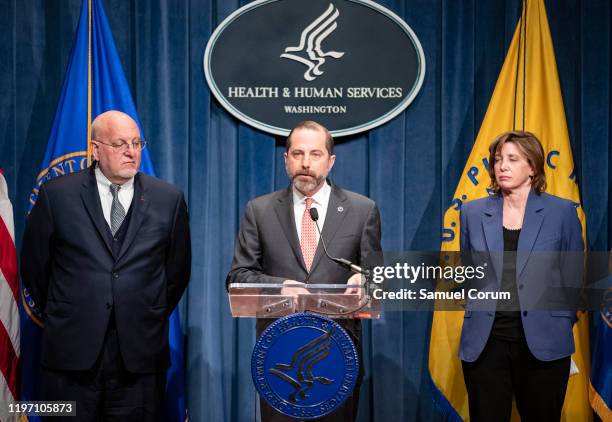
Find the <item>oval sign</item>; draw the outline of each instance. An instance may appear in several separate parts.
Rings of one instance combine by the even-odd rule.
[[[259,129],[276,135],[287,135],[292,127],[302,120],[314,120],[326,126],[334,136],[344,136],[368,130],[383,124],[399,114],[412,102],[422,85],[425,73],[425,57],[419,41],[409,26],[393,12],[369,0],[260,0],[248,4],[234,12],[215,29],[207,45],[204,57],[204,68],[207,81],[213,94],[226,110],[242,121]]]

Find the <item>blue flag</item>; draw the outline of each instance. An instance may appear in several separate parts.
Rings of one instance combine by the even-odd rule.
[[[88,143],[91,121],[98,115],[109,110],[119,110],[131,116],[139,126],[141,134],[145,138],[127,82],[125,78],[109,25],[100,0],[84,0],[74,42],[41,169],[30,197],[30,209],[35,204],[40,186],[48,179],[84,169],[91,163]],[[22,364],[21,400],[39,400],[40,340],[42,322],[40,315],[26,289],[22,286],[21,316],[22,322],[21,358]],[[166,421],[181,422],[186,421],[186,414],[182,335],[178,309],[171,314],[169,339],[170,343],[171,365],[167,374],[166,397]],[[151,175],[155,175],[148,151],[143,149],[140,171]],[[29,421],[38,421],[37,417],[30,417]]]

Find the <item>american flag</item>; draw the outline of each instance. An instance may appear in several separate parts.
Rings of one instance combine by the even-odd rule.
[[[19,286],[17,268],[17,261],[14,234],[14,229],[12,205],[9,200],[7,185],[1,169],[0,170],[0,405],[0,418],[1,422],[16,420],[16,415],[8,413],[7,404],[15,401],[18,397],[18,366],[20,351],[20,332],[18,306],[18,294]]]

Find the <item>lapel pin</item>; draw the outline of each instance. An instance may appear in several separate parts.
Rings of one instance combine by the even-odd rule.
[[[345,209],[341,206],[338,206],[337,211],[339,212],[343,212],[344,210]]]

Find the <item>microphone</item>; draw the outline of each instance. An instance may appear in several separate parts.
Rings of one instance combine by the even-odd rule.
[[[312,207],[309,209],[309,213],[311,218],[317,225],[318,228],[318,219],[319,217],[317,208]]]
[[[314,221],[319,234],[319,238],[322,244],[325,255],[332,261],[351,271],[364,275],[368,280],[369,276],[369,270],[363,269],[346,259],[333,257],[328,253],[318,222],[319,217],[317,208],[311,207],[309,210],[310,218]],[[356,308],[347,310],[341,310],[338,312],[323,312],[322,309],[318,309],[317,312],[332,316],[345,315],[358,312],[369,304],[371,300],[369,293],[369,285],[366,283],[365,299],[362,304],[358,305]],[[307,282],[311,274],[312,273],[308,273],[305,283]]]
[[[332,257],[328,252],[323,238],[321,232],[318,222],[319,216],[317,208],[311,207],[309,210],[310,217],[315,223],[317,230],[319,234],[319,238],[322,244],[325,255],[331,260],[336,263],[351,271],[367,276],[369,275],[369,271],[360,267],[360,266],[354,264],[347,259],[341,258]]]

